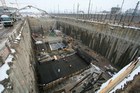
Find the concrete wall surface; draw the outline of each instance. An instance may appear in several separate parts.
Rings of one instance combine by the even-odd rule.
[[[10,90],[9,88],[5,89],[4,93],[38,93],[37,90],[38,92],[36,84],[35,73],[34,66],[33,66],[35,61],[34,58],[34,54],[32,48],[33,50],[32,45],[32,41],[30,33],[30,29],[27,19],[22,26],[19,32],[20,38],[16,41],[18,42],[14,41],[14,43],[10,46],[16,50],[16,53],[12,54],[14,55],[13,65],[12,63],[11,68],[9,72],[10,73],[9,76],[9,83],[11,86]],[[13,42],[12,40],[11,43]]]
[[[121,68],[123,67],[131,61],[135,59],[134,58],[140,55],[140,30],[139,28],[125,27],[124,27],[113,25],[103,23],[95,22],[89,22],[77,20],[68,19],[68,18],[65,19],[61,18],[57,18],[58,22],[57,23],[57,28],[59,29],[61,28],[65,34],[73,37],[76,39],[82,40],[81,41],[81,42],[89,47],[106,58],[112,63]]]

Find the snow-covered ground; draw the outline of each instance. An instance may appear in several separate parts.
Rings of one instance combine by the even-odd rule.
[[[0,84],[0,93],[2,93],[3,89],[4,91],[4,86]]]
[[[15,53],[17,51],[14,49],[10,49],[11,51],[11,53]]]
[[[131,81],[135,78],[133,77],[136,76],[139,72],[140,74],[140,66],[138,67],[126,78],[113,89],[110,93],[114,93],[117,89],[121,89],[125,87],[123,86],[128,83],[127,82]]]
[[[15,57],[14,56],[10,54],[5,61],[5,63],[8,63],[13,61],[11,60]]]
[[[110,81],[115,79],[117,77],[130,66],[131,63],[127,65],[115,75],[106,82],[102,84],[102,85],[98,91],[96,92],[98,93],[109,84]]]
[[[42,41],[36,41],[35,44],[42,44],[44,42]]]
[[[131,72],[127,77],[116,86],[115,86],[113,90],[112,90],[108,93],[113,93],[118,89],[119,89],[123,88],[126,83],[127,85],[127,82],[131,81],[135,78],[133,77],[136,76],[139,72],[140,74],[140,66],[139,66]],[[102,84],[102,86],[100,88],[97,92],[97,93],[101,93],[99,92],[103,89],[107,86],[108,86],[109,82],[112,81],[119,76],[119,75],[125,71],[126,71],[126,69],[133,63],[130,63],[127,65],[122,69],[115,75],[106,82]],[[140,61],[140,56],[138,59],[139,63]]]
[[[8,64],[9,62],[13,62],[12,61],[14,57],[14,56],[10,54],[5,61],[5,62],[0,68],[0,82],[8,78],[9,77],[7,73],[7,72],[10,68]],[[2,84],[0,84],[0,93],[4,90],[4,88]]]
[[[4,81],[3,80],[8,78],[7,72],[10,68],[8,64],[6,63],[1,67],[0,68],[0,81]]]
[[[8,63],[11,63],[12,62],[14,57],[13,54],[16,53],[16,50],[12,48],[9,50],[11,50],[11,54],[8,55],[7,59],[6,59],[4,64],[0,67],[0,82],[8,78],[9,77],[7,73],[8,70],[10,70],[10,67]],[[21,30],[20,29],[20,33],[21,34],[17,35],[18,36],[14,39],[18,41],[17,44],[21,39],[21,35],[23,28],[23,26]],[[3,85],[1,83],[0,86],[0,93],[2,93],[4,90],[5,89]],[[25,21],[24,26],[26,22],[27,21]],[[16,30],[15,28],[14,33]],[[4,44],[5,46],[5,43]]]

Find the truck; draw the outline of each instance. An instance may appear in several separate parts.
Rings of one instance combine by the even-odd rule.
[[[1,15],[1,19],[0,17],[1,21],[1,22],[5,28],[6,27],[13,26],[14,21],[13,20],[10,16],[6,15]]]

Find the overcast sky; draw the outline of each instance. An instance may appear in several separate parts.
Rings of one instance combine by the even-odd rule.
[[[59,11],[62,12],[73,12],[74,9],[76,12],[78,2],[79,4],[79,9],[85,12],[87,12],[88,8],[89,0],[17,0],[19,7],[20,8],[21,8],[27,5],[32,5],[45,10],[48,12],[56,12],[57,14],[58,10],[58,5],[59,7]],[[110,11],[111,7],[118,6],[116,5],[121,6],[123,0],[91,0],[91,7],[93,12],[97,11],[101,11],[106,10]],[[136,4],[139,0],[124,0],[123,11],[125,11],[127,9],[131,8],[135,8]],[[17,6],[16,4],[11,4],[9,3],[14,3],[17,1],[15,0],[5,0],[7,5],[10,6],[18,7]]]

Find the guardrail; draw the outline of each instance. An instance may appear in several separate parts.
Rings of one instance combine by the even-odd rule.
[[[61,17],[65,17],[79,19],[88,20],[100,22],[107,23],[116,24],[120,25],[131,26],[140,27],[140,15],[137,15],[133,16],[135,15],[125,14],[52,14],[55,16]]]

